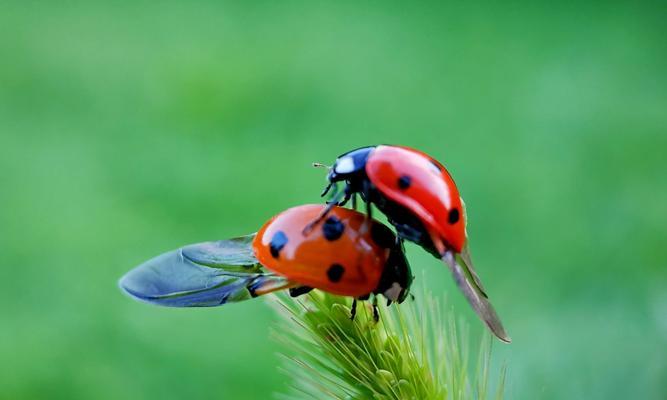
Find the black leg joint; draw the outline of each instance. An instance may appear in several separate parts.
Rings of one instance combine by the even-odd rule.
[[[308,293],[314,289],[312,287],[304,286],[297,286],[299,287],[290,288],[289,291],[289,295],[292,297],[297,297]]]

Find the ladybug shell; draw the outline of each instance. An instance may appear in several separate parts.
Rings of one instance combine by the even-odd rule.
[[[306,226],[317,218],[324,209],[324,205],[304,205],[289,209],[275,216],[260,229],[253,242],[253,248],[258,261],[268,269],[299,284],[320,289],[338,295],[358,297],[372,293],[377,287],[390,253],[389,247],[395,244],[395,235],[385,226],[368,218],[363,214],[349,209],[334,207],[323,221],[316,224],[313,229],[304,235],[303,231]]]
[[[456,185],[444,166],[426,154],[410,148],[394,146],[384,146],[380,145],[370,154],[365,167],[367,176],[373,185],[385,196],[392,201],[404,207],[417,216],[425,226],[437,247],[439,242],[443,241],[456,252],[461,252],[466,243],[465,216],[461,199]],[[445,249],[437,248],[441,253]]]

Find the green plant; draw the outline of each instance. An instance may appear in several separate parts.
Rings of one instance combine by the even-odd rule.
[[[425,293],[413,302],[409,300],[398,306],[379,306],[380,320],[377,324],[373,319],[369,302],[361,303],[355,321],[350,320],[350,300],[316,291],[301,299],[292,299],[286,296],[277,296],[273,303],[282,318],[272,335],[294,353],[285,356],[284,371],[292,380],[289,393],[279,395],[280,398],[383,399],[488,399],[488,389],[491,340],[487,333],[480,343],[477,367],[472,377],[468,372],[470,366],[467,328],[458,328],[451,313],[444,318],[442,302]],[[495,399],[503,398],[505,371],[504,366],[501,371]]]

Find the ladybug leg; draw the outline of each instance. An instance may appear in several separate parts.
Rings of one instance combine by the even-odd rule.
[[[302,232],[304,236],[305,235],[309,234],[317,224],[323,220],[329,213],[337,203],[338,202],[327,202],[327,205],[318,216],[305,227]]]
[[[299,287],[294,287],[289,289],[289,293],[290,297],[297,297],[308,293],[314,289],[312,287],[304,286],[297,286]]]
[[[345,186],[344,192],[344,196],[342,200],[337,203],[337,205],[342,206],[343,206],[349,201],[352,196],[352,191],[349,184]]]
[[[357,299],[355,298],[354,297],[350,313],[350,318],[353,322],[354,320],[356,315],[357,309]]]
[[[372,206],[368,199],[369,199],[368,194],[368,185],[366,181],[362,182],[361,195],[361,199],[365,202],[366,208],[366,216],[365,221],[360,230],[361,236],[365,235],[368,231],[372,217]],[[349,184],[348,184],[347,188],[350,188],[351,196],[353,196],[353,207],[356,211],[356,197],[357,191],[352,190]]]
[[[325,188],[320,195],[320,197],[324,197],[330,190],[334,184],[334,182],[330,182]]]
[[[333,189],[331,192],[330,199],[332,200],[328,200],[327,203],[327,204],[333,202],[338,202],[338,185],[334,183],[330,184],[326,187],[328,188],[332,187]]]
[[[333,208],[333,207],[341,204],[341,202],[346,202],[350,199],[346,189],[346,193],[342,194],[343,198],[341,200],[341,194],[337,191],[338,186],[334,184],[332,194],[332,199],[326,202],[326,206],[319,215],[304,228],[302,232],[305,235],[309,234],[317,224],[326,218],[326,217]]]
[[[360,231],[361,234],[364,235],[368,232],[369,226],[371,225],[372,221],[372,205],[368,202],[366,202],[366,217]]]
[[[373,218],[372,217],[372,205],[370,199],[370,183],[368,180],[364,180],[362,184],[362,198],[364,199],[366,206],[366,213],[369,219]]]
[[[396,223],[395,221],[390,221],[395,228],[399,237],[406,240],[417,243],[421,243],[423,238],[422,234],[419,230],[414,228],[407,224]]]
[[[373,319],[376,323],[379,322],[379,318],[378,305],[377,296],[374,296],[372,305],[373,307]]]

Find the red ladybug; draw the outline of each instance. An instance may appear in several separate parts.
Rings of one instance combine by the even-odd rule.
[[[389,222],[396,228],[399,237],[416,243],[438,258],[446,262],[454,275],[455,280],[476,312],[499,339],[510,343],[510,339],[505,331],[473,267],[467,247],[466,218],[464,205],[453,179],[443,165],[425,153],[407,147],[380,145],[360,148],[346,153],[338,157],[328,173],[329,184],[322,195],[334,188],[333,200],[329,202],[329,207],[346,204],[352,197],[353,203],[358,193],[365,202],[370,216],[372,203],[388,217]],[[337,192],[337,182],[344,182],[345,186],[343,193]],[[319,218],[325,218],[325,210]]]
[[[269,220],[258,233],[234,239],[191,245],[159,256],[143,264],[126,274],[120,281],[121,288],[134,297],[147,302],[177,307],[214,306],[247,299],[282,289],[290,289],[290,295],[297,296],[315,288],[339,295],[354,297],[353,317],[357,299],[367,299],[372,294],[382,294],[390,301],[403,302],[407,295],[413,278],[400,241],[389,228],[359,212],[339,207],[332,208],[325,219],[307,235],[303,234],[304,227],[324,211],[324,205],[304,205],[286,210]]]
[[[389,300],[401,302],[405,299],[412,279],[401,245],[389,228],[378,222],[367,218],[364,214],[348,209],[337,207],[332,209],[314,232],[307,235],[302,234],[304,227],[321,213],[324,207],[320,205],[305,205],[286,210],[267,222],[256,235],[253,245],[259,263],[275,273],[282,275],[304,286],[316,288],[335,294],[360,298],[368,297],[371,293],[384,294]]]

